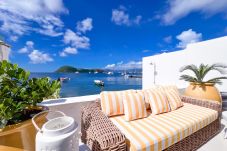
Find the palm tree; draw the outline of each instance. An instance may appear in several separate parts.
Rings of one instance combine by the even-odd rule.
[[[200,84],[207,83],[213,83],[222,84],[221,80],[223,79],[227,79],[227,77],[223,76],[210,79],[205,81],[204,79],[208,72],[212,71],[213,70],[217,71],[222,74],[226,74],[226,70],[225,70],[227,67],[226,65],[218,63],[212,65],[208,65],[200,64],[200,66],[198,67],[192,64],[191,65],[187,65],[181,68],[180,71],[181,72],[186,71],[184,70],[189,70],[193,72],[194,74],[194,76],[188,75],[185,74],[180,76],[180,80],[183,80],[191,82],[202,83]]]

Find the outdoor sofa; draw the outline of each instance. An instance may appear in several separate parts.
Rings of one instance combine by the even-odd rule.
[[[180,96],[183,106],[180,108],[173,111],[156,115],[152,115],[149,110],[147,116],[148,117],[130,121],[124,121],[124,115],[115,116],[109,117],[104,114],[101,108],[100,99],[82,108],[81,127],[82,136],[81,140],[92,150],[97,151],[102,151],[145,150],[168,150],[177,151],[175,150],[184,151],[195,150],[205,143],[220,131],[221,127],[220,121],[221,111],[222,108],[220,103],[208,100],[200,100],[186,96]]]

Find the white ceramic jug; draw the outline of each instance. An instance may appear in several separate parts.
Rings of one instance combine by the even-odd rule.
[[[78,151],[79,149],[78,145],[77,130],[78,125],[77,124],[72,117],[66,116],[63,112],[59,111],[44,111],[37,114],[32,118],[32,122],[35,127],[38,131],[36,137],[36,151]],[[38,126],[35,122],[35,118],[40,115],[48,112],[57,112],[62,114],[63,116],[55,118],[49,120],[43,125],[41,129]]]

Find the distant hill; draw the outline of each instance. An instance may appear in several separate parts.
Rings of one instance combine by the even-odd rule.
[[[105,72],[101,69],[91,69],[77,68],[70,66],[63,66],[59,68],[54,72],[61,73],[73,73],[78,72],[83,73],[94,72],[98,71],[96,72],[102,72],[100,73]]]

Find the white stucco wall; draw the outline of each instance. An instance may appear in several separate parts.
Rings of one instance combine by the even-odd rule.
[[[161,54],[143,58],[143,89],[151,87],[154,83],[154,65],[151,65],[151,61],[156,67],[156,74],[155,78],[156,80],[156,84],[176,84],[179,88],[183,88],[187,87],[188,83],[178,79],[182,73],[178,72],[180,68],[185,65],[192,64],[198,65],[202,63],[207,64],[219,63],[223,63],[227,65],[227,36],[224,37],[200,42],[199,43],[189,44],[186,49],[179,51]],[[227,80],[223,80],[223,84],[216,86],[222,91],[227,91]],[[215,77],[221,75],[214,71],[207,75],[207,78]]]
[[[9,61],[7,60],[9,60],[9,56],[10,48],[7,44],[4,44],[0,39],[0,61],[5,60]]]

